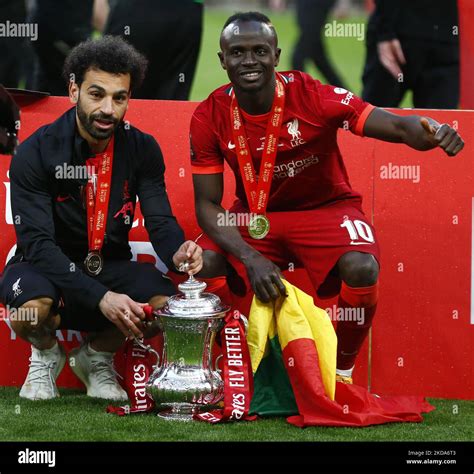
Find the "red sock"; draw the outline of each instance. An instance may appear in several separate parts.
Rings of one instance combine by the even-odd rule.
[[[372,286],[356,288],[349,286],[342,282],[341,290],[339,296],[338,307],[345,309],[356,309],[360,311],[344,311],[343,316],[352,316],[353,320],[344,320],[338,321],[336,333],[338,339],[337,362],[337,368],[344,370],[350,369],[354,366],[356,358],[363,343],[369,331],[376,311],[378,296],[378,282]]]

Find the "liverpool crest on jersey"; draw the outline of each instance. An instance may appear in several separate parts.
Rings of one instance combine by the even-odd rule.
[[[299,122],[297,118],[296,118],[286,124],[288,131],[288,132],[291,136],[292,137],[290,142],[292,147],[295,148],[293,147],[299,146],[306,143],[302,138],[301,136],[301,132],[299,130]]]

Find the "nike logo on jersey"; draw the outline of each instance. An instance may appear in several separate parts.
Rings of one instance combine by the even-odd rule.
[[[230,140],[228,143],[228,149],[231,150],[235,148],[235,144],[233,144]]]
[[[56,197],[56,201],[58,202],[62,202],[66,201],[72,197],[69,195],[59,195]]]

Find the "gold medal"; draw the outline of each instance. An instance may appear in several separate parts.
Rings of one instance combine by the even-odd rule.
[[[96,276],[102,271],[104,262],[102,255],[98,252],[89,252],[84,262],[85,269],[88,274],[92,276]]]
[[[249,223],[248,228],[249,235],[254,239],[262,239],[269,233],[270,227],[270,223],[268,219],[265,215],[261,215],[252,216]]]

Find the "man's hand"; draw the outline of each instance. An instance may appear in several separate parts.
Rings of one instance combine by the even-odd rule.
[[[260,254],[256,252],[243,261],[252,287],[258,299],[267,304],[270,300],[275,300],[282,296],[287,296],[285,287],[282,281],[283,277],[278,267]]]
[[[443,149],[448,156],[454,156],[462,150],[464,146],[464,142],[456,130],[447,124],[440,124],[430,118],[421,117],[420,122],[425,132],[427,138],[433,145],[433,147],[439,147]]]
[[[382,41],[377,44],[377,48],[379,60],[381,63],[390,73],[397,81],[402,73],[401,66],[406,64],[406,60],[399,40],[397,39],[386,41]]]
[[[174,255],[173,258],[173,263],[177,269],[181,269],[185,263],[188,265],[186,270],[181,271],[186,271],[189,275],[193,275],[197,273],[202,269],[203,265],[202,252],[202,248],[194,242],[189,240],[183,243]]]
[[[108,291],[103,297],[99,304],[99,308],[104,315],[108,319],[117,326],[120,331],[127,337],[133,334],[135,336],[139,338],[143,338],[143,334],[140,328],[141,322],[145,318],[145,314],[142,308],[144,304],[136,302],[126,295]]]

